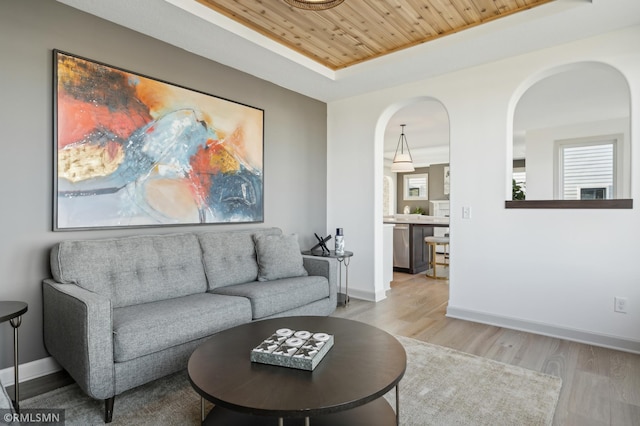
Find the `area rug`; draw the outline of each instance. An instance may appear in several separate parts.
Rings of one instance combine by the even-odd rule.
[[[562,379],[404,337],[397,337],[407,351],[407,367],[405,375],[400,383],[400,424],[409,426],[502,425],[536,426],[551,425],[561,386]],[[200,425],[200,398],[190,386],[185,370],[126,392],[116,397],[114,411],[113,425]],[[104,403],[87,397],[76,385],[70,385],[21,402],[21,408],[56,408],[65,410],[66,425],[103,425]],[[395,407],[395,390],[384,397]]]
[[[559,397],[562,382],[560,378],[529,370],[400,336],[396,336],[406,349],[408,362],[405,374],[400,383],[400,420],[403,425],[473,426],[529,425],[534,426],[551,425]],[[395,394],[390,393],[384,397],[394,406]]]

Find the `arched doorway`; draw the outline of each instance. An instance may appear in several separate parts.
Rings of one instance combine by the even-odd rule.
[[[391,105],[381,114],[376,127],[376,174],[380,173],[376,179],[375,199],[380,201],[377,205],[380,229],[384,228],[383,224],[385,215],[389,216],[383,207],[384,196],[388,194],[384,190],[384,181],[392,182],[395,194],[391,215],[403,213],[406,206],[411,210],[430,214],[430,200],[448,201],[450,195],[448,184],[449,160],[449,118],[447,110],[438,99],[426,96],[402,100]],[[398,179],[398,175],[389,171],[401,129],[400,124],[405,124],[405,133],[416,170],[415,173],[428,175],[430,169],[439,171],[438,176],[433,175],[428,184],[431,188],[431,194],[427,193],[427,199],[404,201],[403,181]],[[376,258],[382,258],[392,244],[390,233],[383,230],[378,234],[386,237],[376,239]],[[376,274],[381,273],[385,281],[390,275],[388,271],[376,270]],[[383,282],[384,288],[388,288],[388,282]]]

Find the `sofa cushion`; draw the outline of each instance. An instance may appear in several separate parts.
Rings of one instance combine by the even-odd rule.
[[[192,234],[167,234],[169,235],[140,236],[97,240],[65,241],[56,245],[51,252],[51,267],[53,276],[57,282],[75,284],[85,289],[109,298],[113,307],[120,307],[206,292],[207,284],[202,261],[202,255],[197,237]]]
[[[317,276],[306,276],[265,282],[255,282],[213,289],[216,294],[220,294],[245,297],[250,300],[253,313],[253,319],[258,319],[277,314],[329,297],[330,290],[328,281],[325,277]]]
[[[204,293],[120,308],[113,310],[114,346],[114,362],[123,362],[202,338],[225,329],[251,321],[251,307],[249,301],[245,298]]]
[[[253,235],[279,235],[283,232],[278,228],[266,228],[262,229],[221,232],[215,232],[199,233],[198,236],[202,250],[204,266],[208,283],[210,289],[255,281],[258,276],[258,267],[255,247],[253,239]]]
[[[303,260],[298,242],[297,235],[254,235],[258,268],[258,281],[267,281],[308,275],[303,265]]]

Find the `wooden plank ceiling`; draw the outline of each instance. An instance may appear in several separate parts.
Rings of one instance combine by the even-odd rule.
[[[334,70],[343,68],[423,43],[515,13],[548,3],[555,0],[346,0],[338,6],[324,11],[310,11],[291,7],[282,0],[194,0]]]

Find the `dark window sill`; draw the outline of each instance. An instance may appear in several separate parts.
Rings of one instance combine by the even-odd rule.
[[[633,209],[633,199],[616,199],[614,200],[527,200],[505,201],[505,208],[510,209],[596,209]]]

